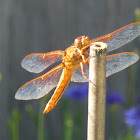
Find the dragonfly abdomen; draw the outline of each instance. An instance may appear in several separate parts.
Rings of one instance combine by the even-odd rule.
[[[62,96],[65,90],[69,83],[74,72],[74,70],[70,70],[66,67],[64,68],[59,81],[54,93],[51,98],[47,104],[43,113],[47,113],[53,109],[53,108],[57,106],[57,103]]]

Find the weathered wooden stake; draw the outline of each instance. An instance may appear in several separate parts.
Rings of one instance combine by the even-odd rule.
[[[89,81],[89,87],[88,104],[88,115],[87,140],[104,140],[105,138],[105,116],[106,98],[106,61],[107,43],[97,42],[93,44],[92,44],[90,48],[90,53],[91,59],[90,57],[89,72],[89,78],[92,82],[91,84]]]

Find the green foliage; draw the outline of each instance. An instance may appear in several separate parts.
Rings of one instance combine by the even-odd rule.
[[[136,21],[140,21],[140,8],[136,8],[135,11],[135,17]]]
[[[73,132],[73,128],[74,124],[72,115],[67,111],[65,111],[64,114],[64,140],[73,140],[72,134]]]
[[[8,125],[10,129],[10,130],[11,138],[10,136],[11,140],[19,140],[19,125],[21,118],[22,118],[20,113],[17,109],[13,109],[13,111],[12,111],[10,119],[8,121]]]
[[[2,77],[3,79],[1,71],[0,74],[0,84],[2,81]]]
[[[27,105],[25,109],[28,113],[29,115],[36,127],[38,127],[38,117],[37,113],[36,113],[31,105]]]
[[[36,113],[32,107],[33,106],[28,105],[27,107],[26,105],[26,110],[34,123],[36,125],[38,132],[37,131],[38,136],[38,140],[45,140],[45,135],[44,130],[45,132],[44,127],[44,118],[45,116],[43,114],[43,110],[46,103],[46,96],[42,98],[40,104],[40,109],[39,113]]]

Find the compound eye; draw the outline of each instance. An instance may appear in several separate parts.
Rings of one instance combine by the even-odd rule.
[[[74,44],[77,48],[81,48],[82,46],[82,41],[81,43],[82,37],[81,36],[79,37],[77,37],[74,42]]]
[[[88,45],[90,41],[89,38],[90,37],[84,36],[83,35],[82,42],[83,47],[84,46]]]

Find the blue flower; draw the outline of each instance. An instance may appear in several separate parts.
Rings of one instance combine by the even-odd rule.
[[[140,138],[140,107],[131,107],[130,109],[126,110],[124,114],[125,118],[125,122],[128,127],[134,127],[135,129],[135,136],[136,138]]]
[[[88,94],[88,83],[83,83],[85,84],[80,84],[72,85],[68,87],[65,94],[66,96],[65,97],[69,99],[77,100],[81,100],[87,98]]]
[[[114,104],[119,104],[120,105],[124,104],[125,100],[125,99],[124,95],[117,92],[117,91],[113,91],[107,95],[106,99],[106,103],[111,105]]]

